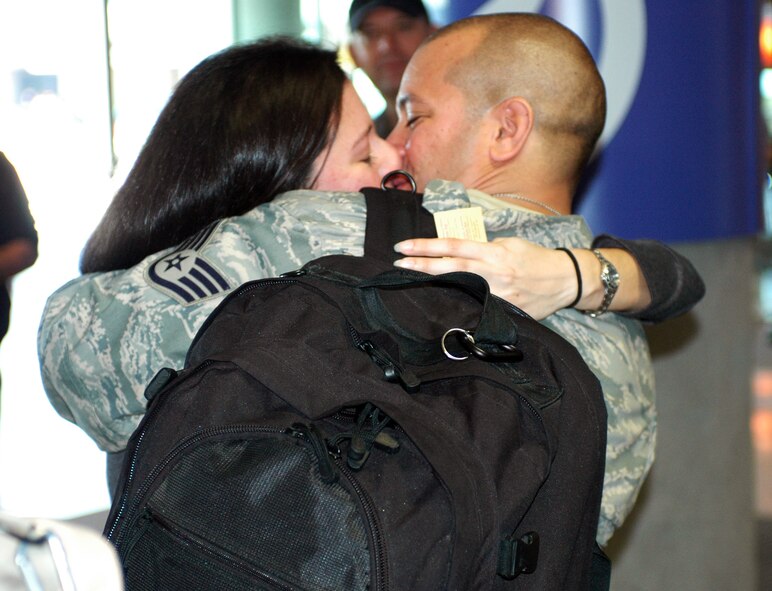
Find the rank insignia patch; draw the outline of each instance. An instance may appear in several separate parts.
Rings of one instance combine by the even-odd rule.
[[[150,265],[146,272],[146,279],[151,286],[165,293],[182,304],[187,305],[222,293],[231,289],[227,280],[219,270],[210,262],[200,255],[199,250],[204,245],[214,229],[215,224],[180,245],[178,249],[165,255]]]

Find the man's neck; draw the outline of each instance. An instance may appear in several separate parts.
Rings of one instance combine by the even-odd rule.
[[[572,193],[564,187],[531,186],[512,182],[506,183],[474,184],[475,188],[492,196],[502,198],[506,200],[516,200],[524,207],[542,212],[546,210],[551,211],[553,210],[565,215],[571,214],[572,208]]]

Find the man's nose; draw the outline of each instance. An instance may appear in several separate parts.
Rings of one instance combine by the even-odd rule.
[[[381,53],[387,53],[393,51],[396,46],[396,37],[395,32],[390,30],[381,32],[377,39],[376,50]]]

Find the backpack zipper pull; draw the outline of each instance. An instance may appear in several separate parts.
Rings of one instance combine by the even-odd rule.
[[[421,382],[413,372],[402,368],[390,359],[387,355],[380,351],[369,341],[363,341],[358,344],[359,348],[368,354],[375,363],[383,370],[386,381],[393,383],[398,383],[409,393],[416,393],[420,388]]]
[[[384,431],[380,431],[374,440],[374,444],[380,449],[390,454],[396,453],[399,449],[400,445],[398,440]]]
[[[326,484],[330,484],[337,481],[338,475],[332,462],[325,439],[316,426],[312,424],[308,425],[301,423],[296,423],[287,431],[291,435],[303,439],[309,443],[311,448],[318,460],[318,467],[321,479]]]

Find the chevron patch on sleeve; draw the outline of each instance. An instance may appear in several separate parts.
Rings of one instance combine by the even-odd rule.
[[[148,267],[145,277],[150,286],[168,295],[183,305],[188,305],[229,291],[232,287],[226,278],[213,263],[199,253],[208,240],[217,224],[214,224],[182,243],[177,249],[166,253]]]

